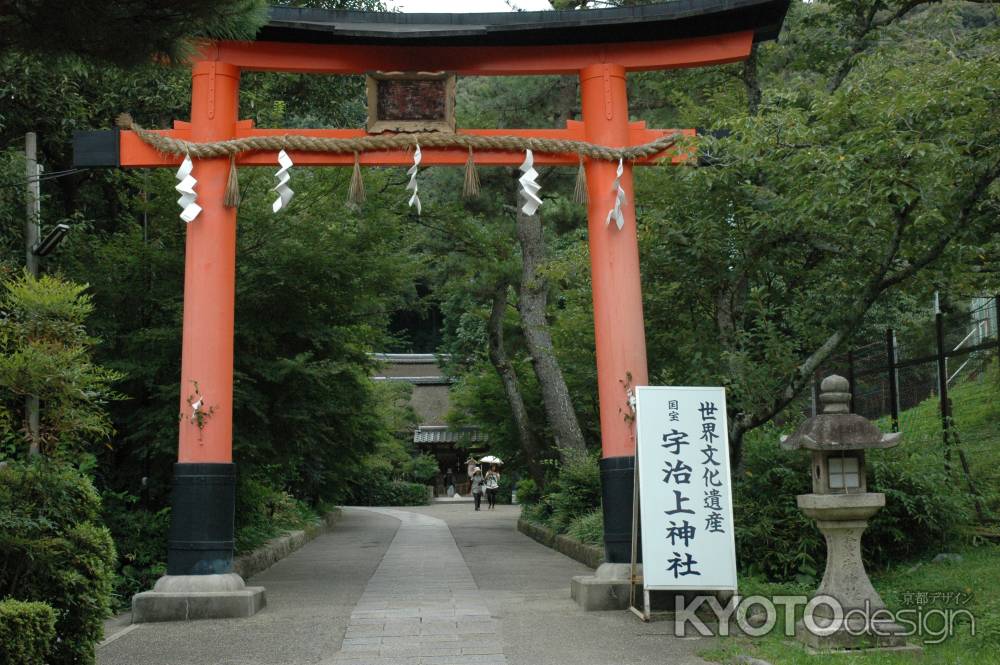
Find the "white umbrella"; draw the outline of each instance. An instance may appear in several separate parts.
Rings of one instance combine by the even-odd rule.
[[[480,459],[480,463],[493,464],[503,464],[502,460],[496,456],[488,455]]]

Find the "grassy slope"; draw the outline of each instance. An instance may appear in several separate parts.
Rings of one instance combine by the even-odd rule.
[[[984,509],[994,521],[1000,516],[1000,375],[995,361],[989,371],[952,387],[950,395],[956,437],[952,437],[952,463],[955,481],[968,491],[968,483],[961,471],[961,463],[957,448],[964,450],[976,488],[983,496]],[[946,451],[942,438],[942,427],[938,398],[932,397],[914,408],[902,413],[900,417],[900,430],[904,433],[901,451],[943,461]],[[887,426],[886,418],[879,425]]]
[[[831,662],[846,665],[876,665],[917,662],[927,665],[1000,663],[1000,546],[970,536],[969,541],[951,549],[961,553],[963,560],[958,563],[919,561],[903,562],[872,576],[874,585],[890,609],[946,607],[969,609],[976,618],[976,636],[970,636],[970,625],[959,626],[956,635],[939,644],[924,644],[924,657],[916,661],[912,655],[878,653],[809,656],[794,640],[775,634],[757,639],[741,637],[729,639],[721,647],[701,654],[707,659],[728,663],[738,654],[752,655],[778,665],[800,665]],[[973,480],[983,497],[983,505],[994,521],[1000,513],[1000,379],[995,365],[989,373],[953,387],[951,395],[958,439],[967,456]],[[937,399],[933,398],[900,415],[900,427],[905,439],[896,454],[922,458],[929,464],[944,464],[941,422]],[[799,594],[810,592],[798,585],[767,584],[755,579],[741,580],[741,593],[745,595]],[[919,592],[962,594],[961,602],[930,602],[931,596],[921,606]],[[965,491],[969,486],[962,473],[957,449],[952,448],[953,479]]]

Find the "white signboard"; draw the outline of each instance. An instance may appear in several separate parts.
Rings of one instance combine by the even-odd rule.
[[[720,387],[663,387],[643,386],[636,389],[637,448],[644,588],[655,590],[737,590],[734,532],[725,391]]]

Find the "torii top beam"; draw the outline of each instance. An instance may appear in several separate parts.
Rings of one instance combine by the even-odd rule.
[[[203,65],[216,65],[242,70],[353,74],[375,71],[440,70],[470,75],[578,74],[595,65],[608,64],[626,72],[721,64],[745,60],[755,42],[774,38],[779,31],[790,0],[676,0],[668,3],[598,10],[465,14],[404,14],[273,7],[268,22],[253,42],[224,41],[205,43],[196,59]],[[75,166],[151,167],[175,165],[180,159],[160,154],[130,132],[80,132],[75,139]],[[519,130],[458,130],[465,133],[540,136],[578,140],[586,137],[578,122],[564,128]],[[351,165],[351,155],[297,155],[295,163],[315,165]],[[360,160],[367,165],[407,165],[408,156],[397,153],[365,153]],[[653,140],[674,131],[647,129],[639,122],[629,128],[628,144],[633,145]],[[462,164],[466,156],[457,151],[428,151],[425,164]],[[520,155],[497,153],[476,158],[482,164],[519,164]],[[238,165],[274,164],[274,153],[241,154]],[[287,130],[262,130],[240,121],[235,128],[235,137],[283,133]],[[297,130],[314,136],[349,137],[364,135],[363,130]],[[574,164],[574,155],[538,155],[538,164]],[[189,123],[179,122],[167,134],[189,139]],[[637,163],[655,163],[663,155]],[[670,155],[676,163],[684,156]]]
[[[598,10],[463,14],[410,14],[278,7],[270,9],[270,20],[253,42],[217,42],[205,50],[206,57],[248,70],[351,74],[375,71],[412,71],[416,62],[423,71],[444,70],[466,75],[573,74],[592,64],[612,61],[630,71],[700,66],[740,61],[748,56],[752,43],[777,37],[790,0],[677,0],[668,3]]]

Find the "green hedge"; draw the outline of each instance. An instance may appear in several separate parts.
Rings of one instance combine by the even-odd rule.
[[[366,456],[349,482],[343,500],[344,505],[385,506],[403,506],[424,505],[428,504],[428,490],[425,484],[398,480],[399,465],[395,465],[384,453]],[[404,451],[397,452],[401,458],[408,454]]]
[[[44,665],[48,653],[55,639],[56,631],[56,614],[52,607],[42,602],[26,602],[15,600],[0,601],[0,665]]]
[[[403,481],[385,481],[366,486],[359,486],[352,497],[354,505],[381,506],[405,506],[426,505],[428,501],[428,491],[425,485]]]
[[[796,495],[812,492],[809,464],[810,457],[805,451],[786,451],[779,448],[777,433],[767,427],[745,441],[743,465],[733,484],[738,562],[742,570],[775,581],[795,581],[812,584],[818,580],[825,566],[826,542],[813,521],[803,514],[796,504]],[[958,527],[970,520],[969,498],[958,485],[948,480],[940,460],[906,448],[905,443],[897,449],[869,451],[867,458],[869,469],[869,491],[886,493],[886,506],[873,517],[862,541],[866,564],[876,567],[930,553],[951,544]]]
[[[48,665],[91,665],[94,661],[94,649],[103,632],[103,621],[110,613],[116,553],[109,531],[99,522],[100,499],[90,480],[75,469],[44,460],[27,464],[13,464],[0,468],[0,596],[25,601],[43,601],[57,611],[56,629],[57,639],[47,658]]]

